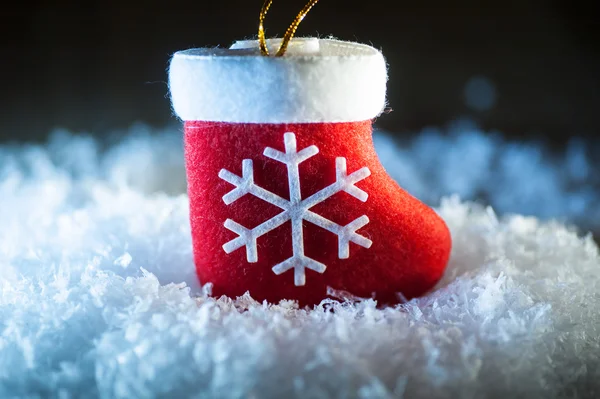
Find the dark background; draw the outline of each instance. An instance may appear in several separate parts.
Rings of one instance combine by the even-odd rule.
[[[370,43],[383,50],[390,67],[389,102],[394,111],[378,120],[379,127],[400,133],[431,125],[442,125],[459,116],[471,116],[484,127],[500,130],[514,138],[540,134],[560,145],[571,135],[592,136],[598,133],[600,105],[600,47],[597,43],[597,1],[476,1],[472,0],[388,1],[322,0],[301,25],[299,35],[333,35],[341,39]],[[129,1],[35,1],[11,2],[2,7],[0,24],[2,93],[0,121],[0,140],[43,140],[54,126],[100,134],[141,120],[160,127],[174,122],[167,97],[166,70],[170,54],[180,49],[207,46],[228,46],[236,39],[254,37],[262,0]],[[472,110],[465,105],[464,86],[472,76],[484,76],[494,83],[498,95],[495,108],[485,111]],[[268,36],[281,35],[306,0],[276,0],[267,21]]]

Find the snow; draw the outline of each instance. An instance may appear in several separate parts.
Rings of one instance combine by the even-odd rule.
[[[347,175],[346,159],[342,157],[336,158],[336,182],[305,199],[301,199],[299,164],[319,153],[318,149],[314,144],[297,152],[296,134],[289,132],[284,134],[285,154],[269,147],[264,150],[265,156],[285,164],[288,172],[289,201],[255,184],[252,159],[242,160],[242,176],[238,176],[225,169],[220,170],[220,178],[235,186],[233,190],[223,196],[223,201],[229,205],[245,195],[250,194],[280,208],[282,212],[254,228],[248,229],[228,218],[223,226],[239,235],[235,239],[223,245],[225,252],[230,253],[242,247],[246,248],[248,263],[256,263],[258,259],[257,239],[290,220],[292,225],[292,238],[293,256],[283,262],[272,267],[273,272],[278,275],[294,268],[294,280],[296,286],[304,286],[306,282],[305,272],[306,268],[322,273],[327,269],[325,265],[305,255],[304,250],[303,220],[309,221],[337,235],[339,244],[339,259],[349,258],[349,241],[370,249],[372,241],[355,232],[369,223],[369,219],[365,214],[345,226],[341,226],[309,210],[314,206],[326,200],[335,194],[344,191],[363,202],[368,199],[368,194],[354,185],[371,175],[370,170],[366,167]]]
[[[554,153],[540,143],[513,143],[464,123],[444,130],[428,129],[405,143],[395,143],[385,133],[376,135],[376,145],[389,172],[413,193],[434,204],[451,229],[455,244],[446,277],[430,295],[393,308],[378,309],[373,302],[338,293],[339,301],[327,301],[313,309],[298,309],[291,301],[269,306],[246,298],[209,298],[210,287],[201,288],[194,279],[180,132],[178,128],[158,130],[136,125],[122,138],[100,140],[58,131],[46,145],[0,145],[0,397],[161,397],[274,398],[289,397],[426,398],[449,397],[599,397],[600,388],[600,254],[591,236],[564,223],[577,223],[587,229],[600,228],[597,166],[592,143],[573,140],[564,152]],[[463,202],[458,196],[440,197],[452,193],[481,202]]]

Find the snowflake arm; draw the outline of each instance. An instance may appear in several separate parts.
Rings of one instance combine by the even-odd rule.
[[[355,232],[369,223],[369,218],[365,215],[361,216],[345,226],[339,225],[311,211],[306,212],[304,219],[312,223],[337,235],[338,237],[338,255],[339,259],[348,259],[350,255],[349,248],[349,243],[352,242],[365,248],[370,248],[372,244],[371,240]]]
[[[264,155],[269,158],[276,160],[287,165],[297,165],[319,153],[318,148],[314,145],[308,147],[297,153],[297,143],[295,134],[291,133],[284,133],[284,139],[285,153],[279,151],[269,147],[264,150]]]
[[[258,261],[257,238],[252,229],[248,229],[241,225],[230,219],[227,219],[224,224],[227,229],[234,232],[239,236],[235,239],[230,241],[222,246],[225,252],[228,254],[246,245],[247,262],[251,263],[255,263]]]
[[[239,235],[238,237],[228,242],[222,246],[224,250],[228,254],[244,246],[246,247],[247,262],[254,263],[258,262],[258,258],[257,239],[280,226],[290,219],[289,212],[284,211],[253,229],[249,229],[241,225],[230,219],[227,219],[224,224],[227,229]]]
[[[236,175],[225,169],[222,169],[219,173],[219,177],[229,183],[235,186],[236,188],[227,194],[223,196],[223,200],[226,205],[228,205],[236,201],[245,195],[250,194],[256,197],[274,205],[282,209],[287,209],[289,202],[277,195],[262,188],[254,183],[253,168],[253,164],[252,160],[246,159],[242,161],[242,177]]]
[[[336,182],[312,195],[303,201],[303,205],[308,209],[317,204],[324,201],[335,194],[341,191],[344,191],[363,202],[366,202],[368,198],[368,194],[366,192],[355,186],[356,183],[369,177],[371,173],[367,167],[364,167],[356,171],[349,175],[347,175],[347,168],[346,159],[342,157],[338,157],[336,160]]]
[[[291,269],[294,269],[294,281],[296,286],[304,286],[306,283],[306,277],[305,270],[310,269],[323,274],[326,269],[325,265],[305,255],[304,250],[303,225],[302,227],[303,220],[302,216],[298,217],[292,217],[292,236],[293,256],[285,261],[273,267],[272,269],[275,274],[279,275]]]
[[[284,136],[285,154],[270,147],[265,148],[264,155],[267,157],[278,161],[287,165],[289,188],[290,202],[293,204],[298,204],[301,200],[301,196],[299,170],[298,166],[302,162],[317,154],[319,151],[317,147],[313,145],[297,152],[297,141],[294,133],[285,133]]]
[[[304,286],[306,283],[305,269],[310,269],[323,274],[327,267],[323,264],[304,255],[296,255],[292,257],[272,268],[273,272],[277,275],[282,274],[291,269],[294,269],[294,281],[296,286]]]

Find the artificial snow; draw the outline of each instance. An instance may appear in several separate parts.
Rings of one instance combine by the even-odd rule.
[[[514,144],[466,124],[442,132],[429,129],[401,146],[383,133],[376,134],[376,145],[386,168],[408,190],[434,205],[450,227],[454,242],[450,266],[437,288],[429,295],[392,308],[377,309],[375,302],[332,291],[341,301],[326,301],[313,309],[299,309],[290,301],[271,306],[255,302],[248,296],[236,299],[209,297],[210,287],[200,288],[194,275],[180,131],[176,129],[160,131],[137,126],[121,139],[101,141],[58,131],[46,145],[5,145],[0,147],[0,397],[214,397],[219,398],[356,397],[360,398],[513,397],[597,397],[600,393],[600,255],[592,237],[564,223],[573,222],[592,230],[600,227],[600,197],[589,145],[573,140],[564,153],[554,154],[538,143]],[[458,196],[439,197],[453,192],[481,203],[462,202]]]

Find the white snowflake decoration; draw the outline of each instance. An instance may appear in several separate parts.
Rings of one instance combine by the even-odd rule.
[[[305,220],[338,235],[338,258],[343,259],[349,258],[349,245],[350,241],[369,249],[373,241],[355,232],[369,223],[369,219],[365,214],[343,227],[309,210],[338,192],[344,191],[363,202],[367,202],[368,194],[354,185],[371,175],[367,166],[347,176],[346,158],[340,157],[336,158],[336,182],[305,199],[301,199],[299,164],[317,154],[319,151],[315,144],[298,152],[295,133],[284,133],[285,153],[267,147],[264,152],[265,156],[285,164],[288,172],[289,192],[290,201],[254,184],[253,161],[245,158],[242,163],[242,177],[238,176],[223,168],[219,173],[219,177],[237,188],[223,196],[223,201],[229,205],[245,195],[250,194],[282,209],[281,213],[252,229],[247,228],[230,219],[225,220],[224,226],[239,235],[235,239],[223,245],[223,249],[228,254],[244,246],[246,247],[247,261],[252,264],[258,261],[257,239],[290,220],[292,224],[293,256],[272,268],[273,272],[279,275],[293,268],[295,272],[295,286],[305,286],[305,268],[321,273],[326,270],[326,265],[308,257],[304,254],[303,221]]]

